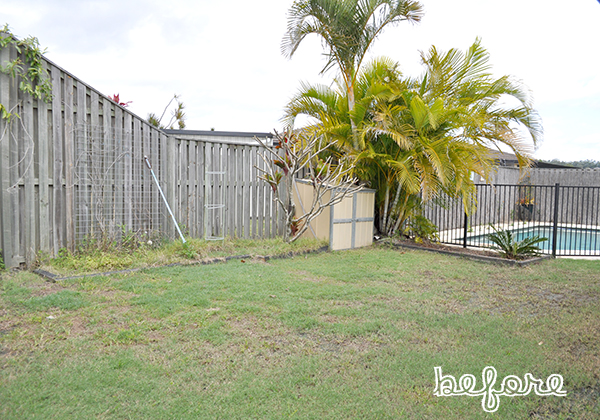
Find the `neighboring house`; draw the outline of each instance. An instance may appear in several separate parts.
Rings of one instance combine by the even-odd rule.
[[[182,130],[168,129],[162,130],[168,135],[181,140],[191,140],[212,142],[217,143],[221,143],[245,145],[256,145],[259,143],[254,139],[257,137],[267,144],[272,145],[274,134],[261,132],[241,132],[219,131]]]
[[[525,183],[531,185],[553,185],[557,183],[563,186],[600,186],[600,168],[588,169],[576,168],[564,165],[554,164],[533,160],[532,167],[521,170],[518,165],[518,161],[515,155],[508,153],[493,151],[498,163],[498,167],[495,173],[491,177],[491,184],[497,185],[504,184],[521,184]],[[481,178],[477,176],[476,183],[484,183],[486,181]]]
[[[491,155],[495,158],[497,162],[499,167],[507,167],[518,168],[519,166],[517,156],[511,153],[503,152],[491,150]],[[533,159],[532,162],[532,168],[545,168],[568,169],[578,169],[569,166],[557,164],[548,163]]]

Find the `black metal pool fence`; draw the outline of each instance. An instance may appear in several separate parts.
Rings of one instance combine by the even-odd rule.
[[[440,198],[432,201],[425,206],[423,215],[437,226],[440,243],[469,247],[488,248],[493,246],[487,236],[496,229],[510,230],[517,241],[530,236],[546,237],[548,240],[539,244],[542,253],[558,256],[600,256],[600,187],[564,186],[557,184],[548,186],[528,185],[499,185],[477,184],[477,208],[467,216],[462,200]]]

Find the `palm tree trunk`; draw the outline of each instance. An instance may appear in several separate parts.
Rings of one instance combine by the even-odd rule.
[[[399,226],[404,219],[402,216],[402,215],[399,214],[395,224],[392,230],[392,235],[398,230]],[[404,206],[402,207],[406,208],[406,204],[408,200],[408,194],[404,202]]]
[[[385,235],[387,234],[387,227],[388,211],[389,199],[390,191],[390,187],[389,183],[386,183],[385,197],[384,202],[384,209],[381,222],[381,233]]]
[[[401,191],[400,185],[398,185],[397,189],[392,206],[390,206],[388,219],[390,219],[386,222],[386,226],[390,228],[388,233],[387,231],[388,236],[392,236],[395,230],[392,227],[393,220],[392,219],[393,215],[393,211],[391,210],[395,209],[399,201],[400,195],[400,189]]]
[[[352,133],[352,140],[354,148],[356,149],[358,148],[357,129],[354,119],[353,112],[355,108],[355,97],[354,86],[348,77],[347,82],[347,87],[348,107]]]

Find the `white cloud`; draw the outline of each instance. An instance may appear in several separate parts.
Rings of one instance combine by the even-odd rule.
[[[264,0],[259,3],[243,0],[216,2],[212,0],[89,0],[3,0],[2,15],[18,36],[34,35],[49,49],[48,58],[105,94],[119,93],[124,100],[132,100],[131,109],[144,118],[148,112],[159,112],[176,92],[187,106],[188,128],[251,131],[267,131],[277,127],[285,103],[296,91],[301,81],[330,83],[333,73],[321,78],[318,74],[324,64],[320,42],[315,36],[307,39],[290,61],[280,54],[281,40],[286,28],[286,13],[293,0]],[[453,47],[465,49],[479,36],[490,54],[497,75],[511,74],[522,80],[532,91],[545,124],[545,139],[537,156],[561,158],[568,154],[574,159],[600,159],[600,141],[597,128],[592,122],[599,114],[600,80],[597,71],[597,26],[600,21],[600,4],[592,0],[574,0],[567,4],[557,0],[507,0],[500,2],[473,0],[423,0],[426,14],[419,25],[404,24],[387,30],[374,45],[372,55],[386,55],[399,61],[403,72],[414,75],[421,72],[419,50],[426,50],[433,44],[443,51]]]

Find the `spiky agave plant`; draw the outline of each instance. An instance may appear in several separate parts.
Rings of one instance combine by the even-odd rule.
[[[538,244],[548,240],[548,238],[537,236],[527,237],[520,241],[517,241],[509,230],[502,230],[494,228],[495,232],[488,235],[489,240],[495,244],[493,248],[498,250],[501,255],[509,259],[521,260],[527,257],[539,255],[540,251]]]

